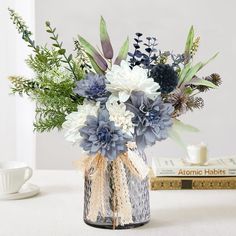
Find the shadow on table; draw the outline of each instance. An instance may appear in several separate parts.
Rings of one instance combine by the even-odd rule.
[[[236,219],[236,206],[220,206],[214,207],[204,206],[200,206],[202,207],[190,208],[180,208],[166,209],[162,209],[151,211],[151,221],[146,225],[137,229],[141,230],[149,228],[154,228],[169,227],[177,225],[187,225],[194,222],[199,222],[197,223],[208,221],[225,221],[231,219]]]

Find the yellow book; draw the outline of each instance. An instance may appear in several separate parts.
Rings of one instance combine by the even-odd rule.
[[[176,190],[191,189],[195,190],[212,189],[236,189],[236,177],[234,176],[223,177],[225,176],[217,177],[219,176],[215,177],[152,177],[150,180],[151,186],[151,190]]]

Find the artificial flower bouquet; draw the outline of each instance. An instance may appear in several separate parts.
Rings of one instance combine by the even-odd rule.
[[[180,54],[160,50],[155,37],[143,37],[142,33],[136,33],[132,47],[129,50],[129,39],[125,40],[117,56],[115,57],[104,19],[101,16],[100,29],[101,49],[97,49],[81,36],[74,40],[74,53],[68,55],[56,31],[49,22],[46,22],[46,30],[49,34],[52,41],[52,47],[36,45],[31,33],[22,19],[14,10],[9,9],[10,15],[23,39],[33,51],[26,61],[36,74],[33,79],[27,79],[16,76],[10,77],[13,93],[26,94],[37,103],[36,109],[35,130],[40,132],[49,131],[55,128],[64,130],[66,140],[79,145],[87,154],[76,164],[85,172],[85,190],[84,219],[87,224],[99,227],[110,228],[127,228],[139,226],[149,221],[150,217],[148,182],[148,175],[149,169],[146,162],[145,148],[170,137],[181,143],[179,131],[183,129],[195,131],[196,129],[181,122],[178,117],[188,111],[203,107],[203,99],[198,94],[218,87],[222,80],[217,73],[206,77],[199,77],[198,72],[210,61],[215,58],[217,54],[205,63],[193,63],[193,57],[197,51],[199,44],[199,37],[195,38],[192,26],[189,32],[184,51]]]

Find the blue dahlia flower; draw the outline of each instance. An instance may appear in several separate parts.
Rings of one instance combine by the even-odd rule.
[[[108,96],[109,96],[109,92],[106,90],[106,86],[105,77],[97,74],[90,73],[86,75],[85,78],[77,82],[76,87],[74,90],[75,93],[90,100],[104,102],[106,101]]]
[[[153,145],[157,141],[165,140],[168,136],[168,131],[172,125],[172,120],[171,116],[174,110],[173,106],[170,104],[162,102],[161,96],[158,96],[154,101],[149,99],[143,92],[139,91],[137,92],[132,92],[130,99],[126,103],[127,109],[134,113],[135,116],[132,120],[135,126],[135,132],[134,137],[138,148],[142,150],[148,145]]]
[[[85,126],[80,129],[80,135],[82,136],[82,140],[80,145],[84,150],[89,152],[90,155],[93,155],[99,152],[101,153],[101,155],[107,158],[111,161],[115,159],[118,155],[127,151],[127,147],[126,146],[127,142],[131,140],[131,137],[126,134],[118,127],[116,127],[114,122],[109,120],[109,114],[107,110],[100,110],[98,117],[92,116],[88,116],[86,121]]]

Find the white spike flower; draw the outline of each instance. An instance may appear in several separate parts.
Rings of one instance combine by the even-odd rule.
[[[124,102],[128,100],[132,91],[144,91],[148,98],[154,99],[160,93],[156,91],[159,89],[159,84],[155,82],[154,82],[153,78],[148,78],[147,72],[148,71],[138,66],[134,66],[132,70],[129,66],[129,63],[126,61],[122,61],[120,66],[114,64],[111,70],[112,71],[107,72],[106,77],[109,83],[107,85],[107,90],[111,92],[113,96],[118,97],[121,102]]]

